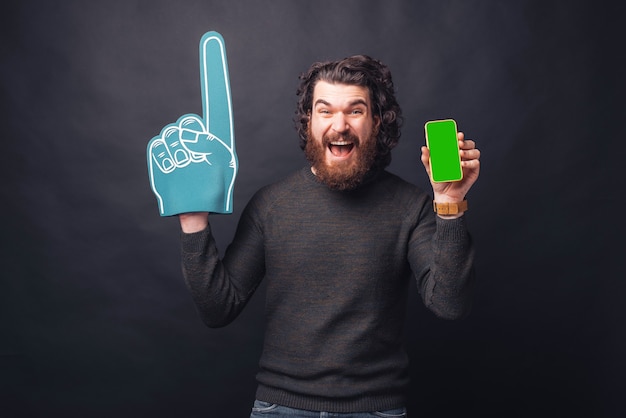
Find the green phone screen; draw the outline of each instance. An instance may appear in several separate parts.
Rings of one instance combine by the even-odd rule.
[[[462,179],[462,171],[458,143],[456,122],[451,119],[444,120],[430,121],[425,124],[425,131],[427,146],[430,152],[431,175],[434,182],[445,182],[458,181]]]

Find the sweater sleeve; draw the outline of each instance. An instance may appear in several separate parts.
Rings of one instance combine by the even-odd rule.
[[[255,226],[254,218],[251,214],[252,210],[249,205],[242,215],[233,241],[221,259],[209,225],[204,231],[190,234],[181,233],[181,254],[183,275],[201,319],[209,327],[222,327],[232,322],[244,308],[263,278],[265,269],[263,251],[262,234]]]
[[[413,258],[412,266],[417,280],[418,288],[425,306],[439,317],[447,319],[459,319],[467,316],[470,312],[473,296],[474,271],[473,266],[474,250],[470,235],[467,230],[465,216],[451,220],[442,219],[436,216],[432,215],[436,220],[426,223],[434,226],[434,231],[429,234],[423,234],[422,239],[413,241],[412,252],[420,255]]]

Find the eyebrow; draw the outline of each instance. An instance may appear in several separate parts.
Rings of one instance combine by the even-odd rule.
[[[358,105],[362,105],[366,107],[368,106],[367,102],[363,99],[359,98],[352,101],[352,102],[348,103],[348,106],[351,107]],[[332,104],[323,99],[317,99],[314,104],[314,107],[320,104],[328,106],[332,106]]]

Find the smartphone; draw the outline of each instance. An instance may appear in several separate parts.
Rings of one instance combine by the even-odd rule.
[[[463,178],[457,133],[457,126],[455,121],[451,119],[427,121],[425,127],[426,144],[430,152],[431,177],[434,182],[450,182],[459,181]]]

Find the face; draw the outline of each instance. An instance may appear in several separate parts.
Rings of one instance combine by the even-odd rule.
[[[320,80],[314,87],[312,108],[308,129],[308,139],[305,150],[306,157],[312,164],[312,168],[317,177],[333,189],[342,190],[352,189],[359,185],[374,163],[376,156],[376,135],[380,119],[372,115],[369,91],[366,87],[342,84],[333,84]]]

